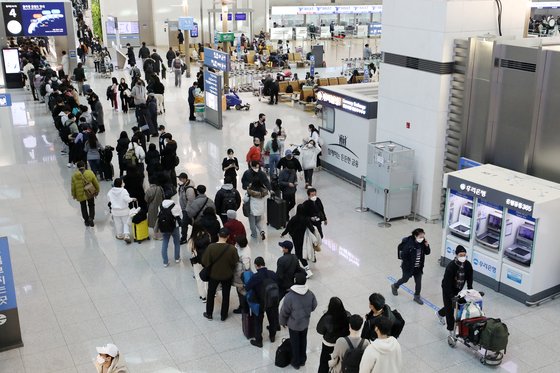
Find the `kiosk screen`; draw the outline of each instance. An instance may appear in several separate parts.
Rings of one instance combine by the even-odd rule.
[[[534,230],[527,227],[521,226],[519,229],[518,236],[527,240],[532,241],[534,240]]]
[[[500,230],[501,229],[502,219],[503,218],[490,214],[488,216],[488,228],[496,230]]]
[[[463,205],[461,209],[461,215],[468,217],[468,218],[472,218],[472,206]]]

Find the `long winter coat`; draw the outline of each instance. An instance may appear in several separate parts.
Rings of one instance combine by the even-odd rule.
[[[156,224],[159,208],[159,207],[164,199],[163,189],[159,186],[155,184],[150,184],[148,188],[145,193],[145,200],[148,205],[148,227],[154,228]]]

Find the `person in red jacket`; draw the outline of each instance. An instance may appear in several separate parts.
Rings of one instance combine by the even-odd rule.
[[[243,223],[236,219],[237,215],[236,210],[228,210],[226,213],[228,220],[224,223],[224,228],[227,228],[230,234],[226,242],[230,244],[235,245],[237,236],[246,236],[246,231]]]
[[[252,161],[256,161],[260,163],[261,159],[261,155],[260,140],[259,138],[255,137],[253,143],[254,144],[249,150],[247,154],[246,159],[246,160],[249,165]]]

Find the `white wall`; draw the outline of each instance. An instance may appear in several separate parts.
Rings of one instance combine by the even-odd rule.
[[[381,69],[379,93],[379,108],[377,141],[392,140],[415,149],[415,182],[419,184],[419,194],[417,199],[418,213],[422,216],[431,219],[439,218],[443,170],[443,160],[446,135],[449,94],[451,76],[434,74],[382,63]],[[453,44],[455,39],[483,35],[487,33],[497,34],[497,12],[494,0],[393,0],[383,3],[383,36],[381,40],[381,51],[442,62],[452,62]],[[525,25],[525,16],[529,8],[527,0],[503,0],[502,30],[504,36],[522,37]],[[405,129],[408,121],[411,125],[410,129]]]

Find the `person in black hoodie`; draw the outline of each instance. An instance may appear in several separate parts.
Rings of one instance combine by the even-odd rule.
[[[175,170],[177,163],[177,144],[172,138],[172,133],[166,133],[165,138],[166,140],[164,149],[160,152],[161,158],[161,163],[163,168],[168,174],[170,180],[175,188],[177,187],[177,180]]]
[[[417,228],[412,232],[411,236],[405,237],[399,246],[399,251],[402,262],[401,266],[402,270],[402,277],[396,283],[391,285],[391,288],[393,295],[398,296],[398,288],[412,277],[414,277],[415,283],[414,301],[422,306],[423,302],[420,296],[423,271],[425,256],[430,254],[431,250],[429,244],[425,238],[425,233],[423,229]]]
[[[297,206],[296,213],[288,222],[285,229],[281,234],[283,238],[286,234],[290,234],[295,248],[295,253],[303,266],[309,277],[311,276],[307,259],[303,259],[303,246],[306,229],[310,229],[312,232],[314,227],[311,221],[305,213],[304,206],[301,204]]]
[[[116,150],[118,158],[118,161],[120,176],[122,178],[126,169],[126,166],[124,160],[125,153],[127,152],[130,141],[126,131],[122,131],[118,140],[117,141]]]
[[[271,185],[269,180],[265,172],[261,169],[258,161],[251,161],[250,168],[243,173],[241,181],[242,183],[242,189],[246,190],[255,180],[259,180],[268,190],[271,190]]]
[[[278,243],[282,250],[283,255],[277,259],[277,269],[276,273],[278,277],[278,281],[280,290],[280,298],[283,298],[285,295],[294,284],[294,277],[297,272],[303,272],[303,268],[301,268],[297,256],[292,253],[293,245],[291,241],[286,240]]]
[[[232,210],[237,211],[241,205],[241,197],[239,192],[233,187],[231,175],[224,178],[224,183],[221,189],[217,191],[214,201],[216,209],[216,212],[220,217],[223,225],[228,221],[227,214],[227,210]]]
[[[261,150],[264,145],[264,139],[267,133],[266,124],[266,116],[264,113],[260,113],[258,121],[251,124],[250,131],[250,136],[254,138],[260,138],[260,142]]]
[[[316,328],[317,332],[323,336],[322,347],[319,366],[318,373],[329,373],[329,362],[331,353],[334,351],[334,346],[338,338],[349,336],[349,321],[350,313],[345,310],[343,303],[339,297],[332,297],[329,302],[328,308],[319,321]]]
[[[158,151],[157,150],[156,144],[150,142],[148,152],[147,150],[145,159],[146,169],[148,173],[148,177],[151,178],[155,173],[156,168],[160,163],[160,155]]]
[[[467,259],[467,250],[461,245],[457,245],[455,252],[456,256],[454,260],[449,263],[446,268],[442,282],[442,290],[444,307],[437,311],[436,314],[441,324],[447,324],[447,329],[450,333],[453,333],[454,327],[454,315],[452,299],[454,297],[462,290],[465,284],[467,285],[467,289],[472,289],[473,277],[473,269],[472,265]]]
[[[136,65],[136,58],[134,53],[133,48],[128,42],[126,45],[127,46],[127,50],[128,64],[132,67]]]
[[[172,62],[175,58],[176,57],[175,52],[174,52],[172,47],[169,47],[169,49],[166,55],[167,62],[168,64],[168,68],[171,68],[172,66]]]
[[[327,226],[327,219],[322,202],[317,196],[317,190],[314,188],[308,188],[307,191],[308,199],[303,204],[306,212],[315,227],[317,227],[318,231],[320,234],[321,238],[323,238],[322,223],[323,221]]]
[[[286,150],[285,151],[285,156],[281,158],[279,162],[277,164],[277,168],[280,170],[286,168],[294,170],[297,172],[302,172],[302,168],[301,164],[298,159],[293,156],[292,150],[288,149]]]
[[[210,234],[212,243],[218,242],[218,234],[220,230],[220,224],[216,216],[216,212],[215,212],[214,208],[209,206],[204,209],[201,216],[198,221],[203,228]]]
[[[282,193],[282,199],[286,201],[287,205],[286,214],[287,212],[287,220],[289,220],[289,212],[295,207],[296,201],[297,180],[297,176],[296,171],[288,168],[284,168],[280,173],[278,180],[279,185]]]
[[[372,293],[369,298],[369,304],[370,312],[365,315],[365,319],[364,324],[362,329],[361,338],[367,339],[371,341],[377,340],[377,335],[375,331],[375,323],[377,319],[381,317],[385,317],[389,318],[394,326],[396,322],[396,318],[393,313],[391,309],[385,302],[385,298],[381,294],[377,293]]]
[[[123,177],[124,187],[132,198],[136,198],[140,208],[147,210],[148,206],[145,200],[145,192],[143,187],[143,183],[144,175],[136,168],[127,169],[126,175]]]

